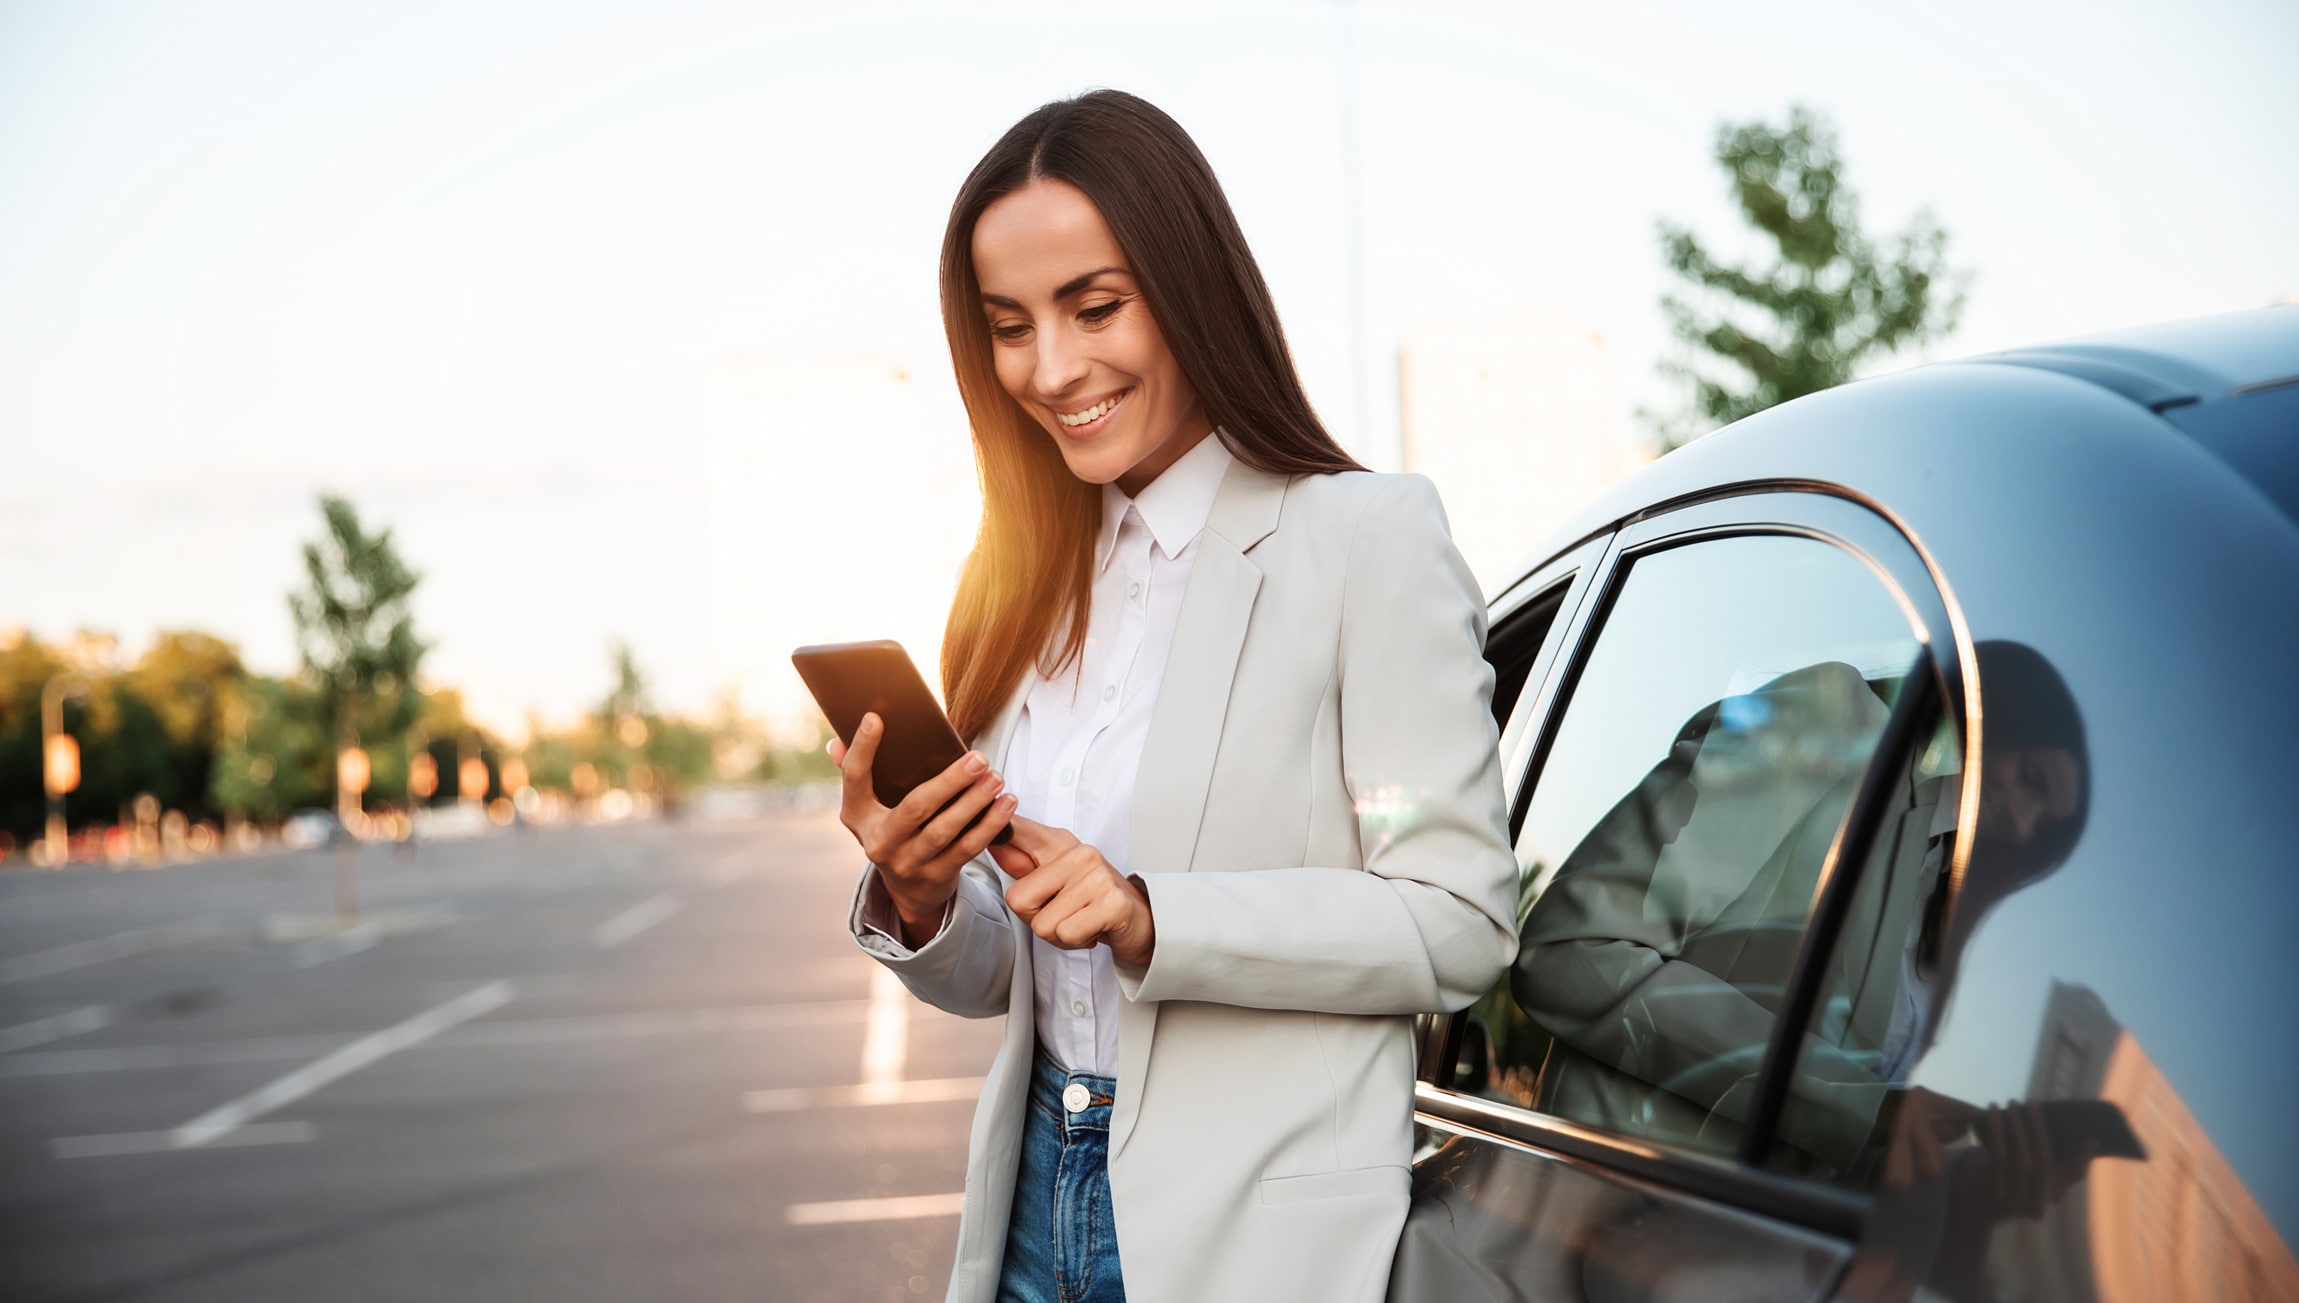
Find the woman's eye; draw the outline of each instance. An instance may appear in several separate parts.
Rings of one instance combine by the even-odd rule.
[[[1079,314],[1080,319],[1088,325],[1098,326],[1105,323],[1113,317],[1122,305],[1123,300],[1113,300],[1109,302],[1082,309]]]
[[[1026,324],[992,325],[989,332],[996,341],[1008,343],[1019,341],[1030,333],[1030,327]]]

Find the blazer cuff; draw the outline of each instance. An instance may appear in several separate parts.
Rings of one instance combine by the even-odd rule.
[[[1167,907],[1172,904],[1176,908],[1177,926],[1186,928],[1179,920],[1180,905],[1176,899],[1178,893],[1169,890],[1160,895],[1159,884],[1177,875],[1132,873],[1127,876],[1150,900],[1156,939],[1148,965],[1134,965],[1119,961],[1113,961],[1114,973],[1123,997],[1137,1003],[1170,998],[1160,989],[1171,985],[1170,976],[1179,961],[1167,961],[1163,958],[1171,953],[1166,944]]]
[[[900,918],[875,864],[866,864],[850,909],[850,932],[864,951],[881,960],[896,964],[925,956],[952,933],[951,920],[957,904],[956,892],[947,903],[934,937],[923,947],[913,949],[903,942]]]

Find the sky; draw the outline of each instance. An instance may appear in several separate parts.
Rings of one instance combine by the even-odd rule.
[[[1837,4],[1398,4],[1052,5],[492,4],[0,3],[0,620],[51,638],[94,627],[138,647],[161,628],[200,628],[235,641],[258,671],[293,668],[289,591],[323,490],[348,495],[425,574],[415,602],[430,681],[464,686],[481,716],[511,730],[529,709],[561,720],[606,694],[611,640],[628,639],[668,709],[701,710],[728,687],[773,697],[780,643],[934,630],[964,546],[965,436],[940,331],[933,269],[950,196],[981,151],[1030,107],[1099,84],[1143,93],[1189,128],[1220,174],[1274,292],[1312,398],[1345,444],[1376,469],[1397,465],[1396,348],[1419,329],[1564,317],[1605,336],[1618,438],[1638,437],[1637,408],[1668,408],[1655,220],[1668,216],[1734,247],[1735,220],[1709,152],[1717,125],[1808,104],[1833,116],[1870,227],[1895,230],[1926,207],[1949,229],[1951,263],[1973,274],[1961,328],[1894,367],[2150,321],[2259,306],[2298,293],[2299,6],[2251,0],[2186,5],[1942,3],[1911,13]]]

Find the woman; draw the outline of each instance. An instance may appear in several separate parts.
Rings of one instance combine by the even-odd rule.
[[[1488,989],[1512,958],[1515,866],[1506,841],[1480,597],[1426,479],[1364,473],[1322,429],[1301,390],[1265,285],[1210,168],[1178,124],[1138,97],[1102,90],[1036,110],[999,141],[961,187],[942,249],[942,310],[984,486],[984,521],[948,619],[941,671],[952,720],[977,750],[890,811],[871,797],[874,719],[842,750],[843,819],[870,858],[849,920],[858,940],[923,1000],[964,1016],[1010,1015],[974,1121],[952,1300],[1378,1300],[1409,1199],[1414,1014],[1461,1008]]]

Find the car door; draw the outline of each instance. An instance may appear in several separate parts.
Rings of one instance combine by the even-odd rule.
[[[1822,1297],[1845,1266],[1865,1197],[1829,1175],[1872,1158],[1879,1100],[1852,1051],[1825,1062],[1836,1073],[1784,1108],[1798,1047],[1841,1030],[1811,1018],[1824,961],[1851,901],[1843,864],[1956,799],[1958,665],[1944,602],[1919,553],[1878,512],[1825,492],[1770,492],[1707,502],[1637,521],[1536,574],[1512,593],[1529,609],[1553,600],[1555,617],[1543,627],[1495,619],[1494,663],[1529,666],[1502,738],[1520,873],[1519,954],[1509,973],[1469,1010],[1432,1029],[1424,1047],[1413,1207],[1392,1274],[1392,1299],[1789,1299]],[[1905,920],[1860,917],[1853,928],[1883,937]]]

